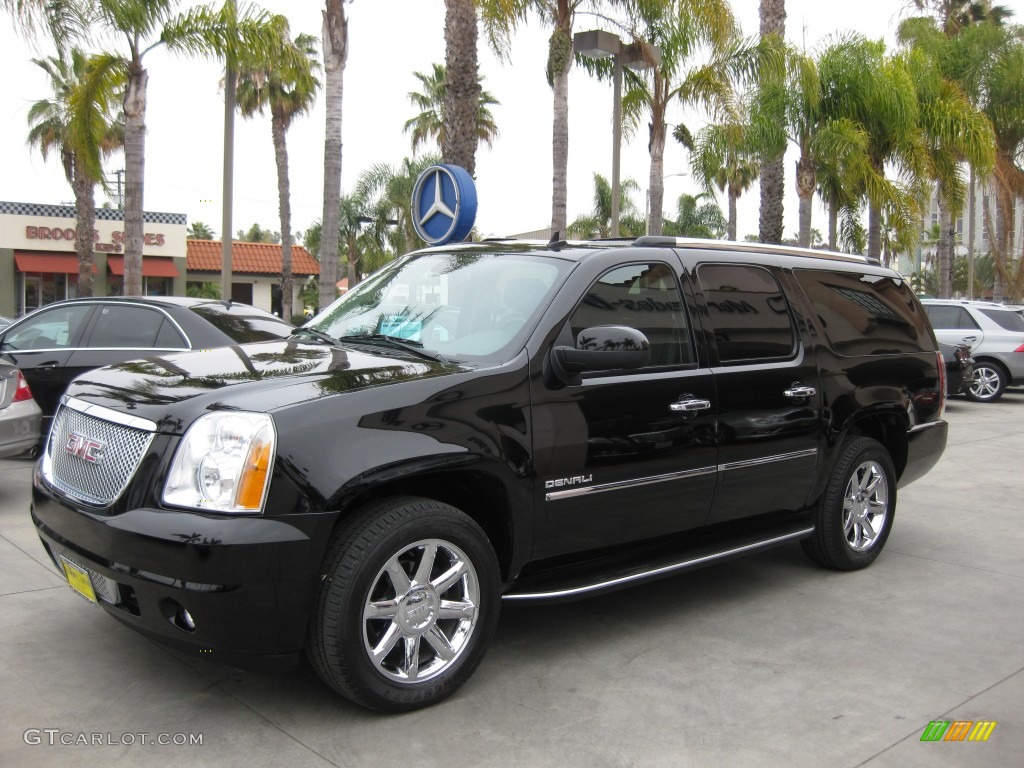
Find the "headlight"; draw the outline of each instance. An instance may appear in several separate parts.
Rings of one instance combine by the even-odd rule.
[[[230,513],[258,513],[262,511],[269,483],[276,443],[276,435],[272,418],[266,414],[231,412],[218,412],[204,415],[189,428],[176,452],[164,490],[163,501],[170,505]]]

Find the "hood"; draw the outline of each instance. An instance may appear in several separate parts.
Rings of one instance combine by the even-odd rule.
[[[201,412],[215,407],[268,412],[290,405],[335,394],[458,373],[469,369],[457,364],[437,362],[383,349],[379,352],[291,339],[157,356],[101,368],[83,374],[68,387],[68,395],[156,422],[162,431],[177,431]]]

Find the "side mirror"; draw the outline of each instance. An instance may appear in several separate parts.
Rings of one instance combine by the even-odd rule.
[[[629,370],[641,368],[650,361],[650,343],[642,332],[626,326],[596,326],[585,329],[579,333],[575,347],[558,346],[553,349],[551,355],[552,366],[557,378],[566,384],[575,385],[581,383],[581,374],[588,371]]]

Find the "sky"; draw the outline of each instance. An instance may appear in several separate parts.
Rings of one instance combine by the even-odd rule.
[[[356,0],[348,5],[350,51],[344,77],[342,188],[349,192],[362,171],[378,163],[396,165],[412,152],[402,124],[416,113],[407,95],[419,85],[412,74],[444,60],[444,0]],[[481,146],[477,153],[478,231],[485,236],[500,236],[545,228],[550,224],[552,94],[544,75],[549,31],[534,18],[513,37],[510,59],[499,62],[480,37],[479,59],[485,87],[501,104],[491,109],[501,132],[493,148]],[[186,213],[189,222],[202,221],[221,234],[223,119],[222,69],[216,62],[192,59],[157,48],[144,58],[149,73],[144,206],[147,211]],[[26,145],[28,110],[33,102],[50,95],[45,75],[30,59],[53,54],[44,41],[31,45],[21,40],[9,23],[0,24],[0,72],[4,73],[0,104],[0,201],[68,203],[74,199],[55,155],[46,160]],[[593,173],[611,177],[612,84],[595,81],[579,68],[571,70],[569,90],[570,134],[568,181],[568,220],[593,210]],[[851,30],[892,43],[895,27],[906,12],[904,0],[787,0],[786,38],[811,52],[834,35]],[[236,119],[233,232],[256,224],[275,231],[280,229],[270,118]],[[314,111],[296,120],[288,134],[293,230],[301,231],[322,217],[324,111],[322,95]],[[664,160],[666,212],[671,216],[677,196],[700,191],[689,175],[689,153],[670,139]],[[293,34],[304,32],[320,36],[322,3],[315,0],[262,0],[262,8],[288,16]],[[638,180],[641,191],[633,200],[643,211],[650,165],[645,130],[623,142],[621,176]],[[755,185],[740,201],[738,237],[757,233],[759,191]],[[797,231],[797,205],[793,176],[796,154],[787,155],[785,229],[787,236]],[[733,0],[732,6],[746,36],[758,34],[758,0]],[[695,134],[704,120],[677,107],[669,115],[669,123],[684,121]],[[591,16],[577,14],[576,32],[597,26]],[[1020,18],[1024,16],[1024,0],[1003,0]],[[107,163],[110,174],[123,167],[123,157],[116,155]],[[826,230],[825,214],[818,207],[812,226]],[[97,191],[98,204],[107,199],[102,190]]]

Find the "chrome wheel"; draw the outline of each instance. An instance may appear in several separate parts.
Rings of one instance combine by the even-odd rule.
[[[381,675],[394,682],[408,684],[423,682],[444,673],[467,648],[476,626],[480,601],[480,585],[473,563],[459,547],[440,539],[424,539],[416,542],[394,553],[373,579],[362,610],[363,644],[372,666]]]
[[[996,366],[980,364],[974,367],[975,378],[968,389],[968,394],[971,399],[978,401],[991,401],[1000,397],[1005,386],[1005,381],[1001,370]]]
[[[885,472],[877,461],[865,461],[854,471],[846,488],[843,511],[843,527],[845,536],[850,548],[856,552],[865,552],[874,546],[880,533],[884,528],[889,513],[888,484]]]

